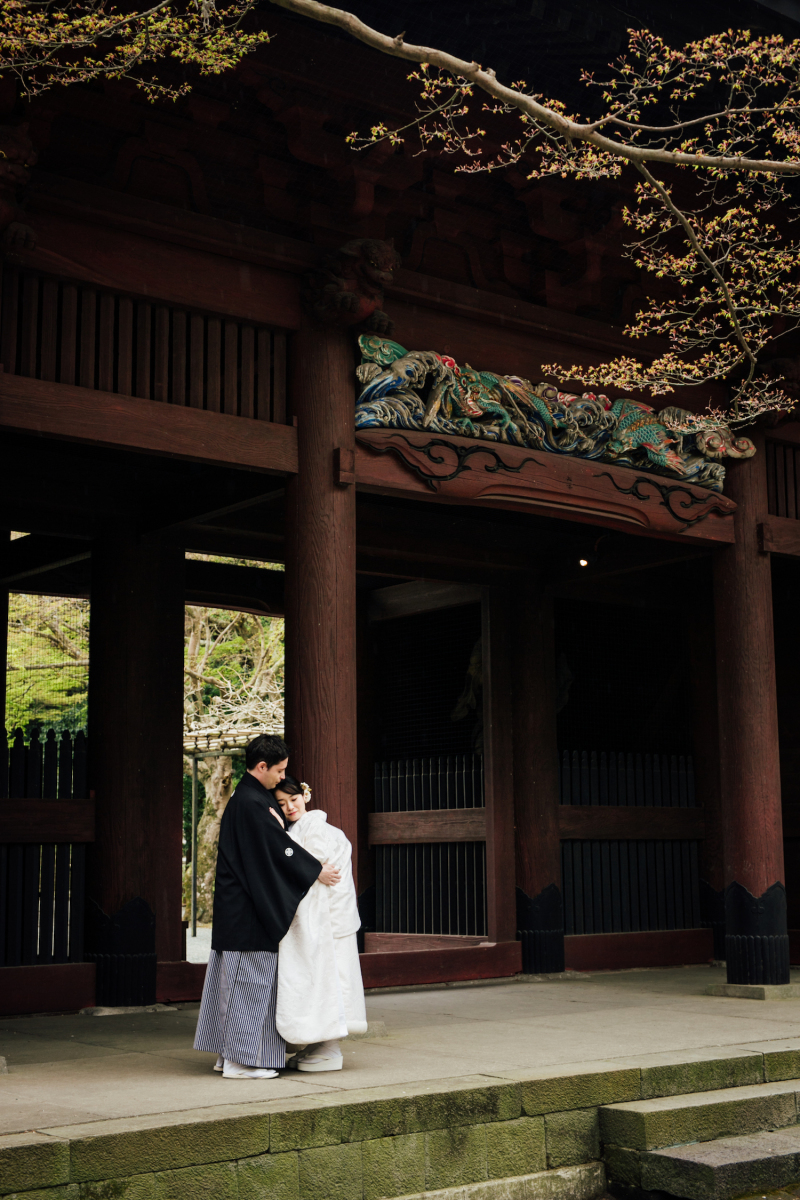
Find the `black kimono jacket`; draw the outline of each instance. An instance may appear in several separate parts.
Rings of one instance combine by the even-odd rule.
[[[321,871],[322,864],[289,837],[270,812],[270,806],[279,811],[272,794],[250,773],[246,773],[236,788],[223,814],[220,831],[213,913],[212,948],[217,951],[277,951],[279,942],[287,932],[299,904]]]

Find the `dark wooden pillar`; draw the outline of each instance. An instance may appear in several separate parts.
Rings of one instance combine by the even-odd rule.
[[[517,927],[522,943],[524,971],[532,973],[564,971],[564,928],[558,815],[559,781],[556,720],[556,685],[553,602],[535,581],[527,577],[518,589],[515,628],[516,661],[514,675],[514,801],[516,816]]]
[[[710,595],[698,597],[689,617],[688,632],[688,662],[690,678],[694,769],[696,803],[704,808],[705,835],[700,845],[699,863],[701,921],[713,931],[713,955],[716,960],[725,960],[725,899],[724,843],[720,773],[720,754],[716,651],[713,604]]]
[[[89,724],[89,785],[97,803],[96,841],[89,856],[87,879],[87,957],[98,962],[98,1004],[145,1004],[155,999],[155,962],[182,959],[181,898],[184,590],[184,551],[178,546],[109,533],[94,544],[92,555],[92,600],[90,637]]]
[[[730,466],[725,492],[737,502],[736,543],[716,552],[714,580],[726,900],[726,952],[729,983],[785,983],[789,981],[789,956],[783,866],[779,752],[770,558],[758,550],[757,524],[767,513],[766,465],[763,436],[756,436],[756,457]]]
[[[352,333],[305,322],[292,339],[291,409],[298,426],[299,472],[287,485],[286,528],[286,667],[287,737],[291,752],[290,769],[312,786],[315,801],[327,812],[331,823],[343,829],[353,845],[355,872],[358,843],[356,735],[356,641],[355,490],[353,479],[355,384]]]
[[[493,942],[514,940],[516,935],[515,892],[513,733],[512,681],[516,654],[512,645],[513,627],[512,601],[507,587],[489,587],[485,589],[482,605],[484,736],[484,773],[486,816],[486,870],[488,939]]]

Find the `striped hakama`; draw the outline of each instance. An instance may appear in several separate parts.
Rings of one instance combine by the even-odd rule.
[[[285,1067],[286,1043],[276,1030],[275,1020],[277,993],[277,953],[266,951],[212,951],[207,968],[194,1046],[196,1050],[218,1053],[226,1059],[246,1066],[279,1069]]]

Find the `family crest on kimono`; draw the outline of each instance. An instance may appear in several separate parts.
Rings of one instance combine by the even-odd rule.
[[[352,848],[342,832],[327,824],[325,813],[305,810],[310,789],[285,776],[290,751],[281,738],[261,734],[246,747],[246,771],[223,813],[220,829],[210,954],[193,1048],[218,1055],[215,1067],[226,1078],[273,1079],[286,1064],[286,1040],[302,1048],[289,1065],[308,1071],[341,1070],[343,1059],[337,1040],[351,1032],[366,1032],[366,1016],[356,940],[359,923],[351,865]]]

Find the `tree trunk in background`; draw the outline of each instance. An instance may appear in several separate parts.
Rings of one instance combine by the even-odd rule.
[[[213,915],[213,899],[219,836],[221,819],[232,793],[232,759],[227,756],[198,760],[198,777],[205,789],[205,800],[203,812],[198,824],[197,851],[197,921],[204,924],[211,923]],[[190,911],[191,893],[191,861],[184,870],[184,908],[187,915]]]

